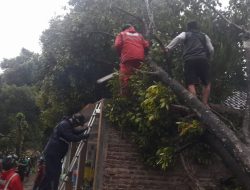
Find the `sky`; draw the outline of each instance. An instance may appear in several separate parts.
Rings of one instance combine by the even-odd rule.
[[[0,0],[0,22],[1,26],[0,33],[0,62],[3,58],[7,58],[7,59],[15,57],[19,55],[22,48],[25,48],[29,50],[37,53],[41,53],[41,47],[39,39],[43,31],[49,27],[49,21],[57,15],[60,15],[64,13],[63,7],[67,6],[68,0]],[[227,5],[229,0],[219,0],[225,5]]]
[[[29,50],[37,53],[41,53],[41,48],[39,39],[43,31],[49,27],[49,21],[57,15],[61,15],[65,12],[63,8],[65,6],[67,6],[68,0],[0,0],[0,23],[1,27],[0,32],[0,61],[4,58],[12,58],[18,56],[20,52],[23,47]]]

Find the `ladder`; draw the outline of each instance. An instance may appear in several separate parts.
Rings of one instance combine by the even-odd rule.
[[[71,161],[65,175],[64,176],[60,185],[58,189],[59,190],[63,190],[65,186],[65,183],[69,180],[69,176],[73,170],[75,163],[76,165],[77,159],[78,159],[83,148],[87,141],[87,139],[83,139],[85,140],[81,140],[78,146],[74,156]],[[88,136],[89,135],[92,128],[92,127],[97,115],[100,114],[101,109],[102,101],[98,101],[96,104],[92,114],[89,120],[87,125],[88,129],[84,132],[84,135]]]

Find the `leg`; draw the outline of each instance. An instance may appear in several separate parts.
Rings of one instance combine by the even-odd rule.
[[[184,74],[187,88],[189,92],[196,96],[196,90],[195,85],[198,84],[198,80],[199,81],[197,76],[196,75],[195,65],[195,61],[191,60],[190,61],[186,61],[184,67]]]
[[[210,79],[210,75],[209,73],[210,67],[207,61],[205,60],[200,60],[200,62],[198,70],[199,77],[201,81],[203,86],[202,95],[202,102],[208,107],[209,107],[208,105],[208,101],[210,93],[211,86]]]
[[[135,70],[135,69],[139,69],[141,64],[140,63],[138,60],[132,60],[134,61],[130,61],[120,64],[120,79],[119,77],[120,83],[120,94],[125,97],[129,95],[129,91],[128,87],[129,79],[132,74],[134,74]]]
[[[120,88],[120,94],[121,96],[125,96],[125,98],[128,94],[128,86],[127,88],[128,84],[128,77],[122,73],[120,72],[119,76]]]
[[[211,85],[209,82],[209,84],[203,87],[202,98],[202,102],[206,105],[208,105],[208,100],[210,93]]]
[[[45,158],[45,173],[39,185],[39,190],[57,190],[58,188],[59,180],[61,172],[61,163],[60,158],[56,158],[58,157],[51,155],[46,157]]]
[[[121,63],[120,66],[119,74],[120,88],[120,94],[121,96],[125,96],[126,97],[128,93],[127,91],[128,89],[127,85],[128,87],[129,74],[127,66],[125,63]]]

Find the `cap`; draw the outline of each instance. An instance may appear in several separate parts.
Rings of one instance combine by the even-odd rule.
[[[10,170],[10,169],[15,167],[15,158],[14,160],[13,156],[9,155],[10,156],[5,157],[2,162],[2,169],[5,170]]]

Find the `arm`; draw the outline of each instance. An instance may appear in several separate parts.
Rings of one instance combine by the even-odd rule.
[[[208,49],[210,56],[210,58],[212,58],[214,54],[214,48],[209,37],[206,35],[205,34],[206,41],[206,45]]]
[[[181,33],[172,40],[166,47],[167,50],[171,50],[175,48],[178,44],[184,41],[186,36],[185,32],[183,32]]]
[[[82,133],[80,134],[75,134],[74,132],[74,128],[68,123],[62,123],[60,127],[60,131],[59,133],[61,137],[70,142],[78,142],[83,139],[83,135]]]
[[[87,123],[83,125],[85,126],[80,126],[73,128],[73,132],[76,134],[81,134],[87,130],[88,130],[88,128],[87,124]]]

